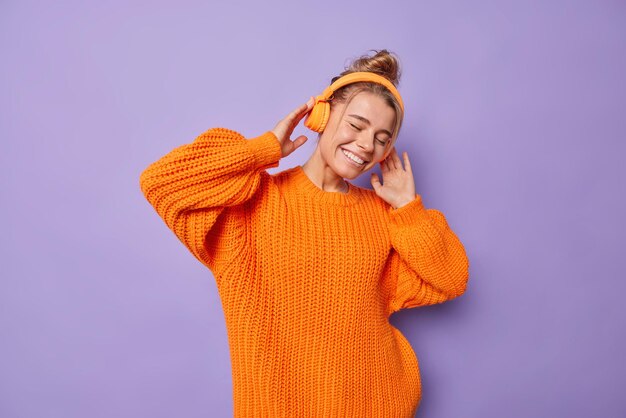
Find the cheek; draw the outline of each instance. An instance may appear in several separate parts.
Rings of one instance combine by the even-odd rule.
[[[377,155],[377,162],[381,162],[387,158],[387,157],[390,153],[390,149],[388,149],[381,152],[381,153]]]
[[[381,157],[382,159],[386,159],[391,153],[394,146],[394,144],[389,144],[385,149],[382,156]]]
[[[337,152],[340,152],[339,148],[339,144],[336,142],[332,142],[327,138],[326,137],[324,141],[320,143],[320,149],[321,153],[326,160],[332,160],[335,156]]]

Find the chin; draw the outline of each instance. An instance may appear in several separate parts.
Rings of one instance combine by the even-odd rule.
[[[342,167],[342,169],[338,171],[336,171],[339,175],[346,179],[354,179],[358,177],[370,169],[370,168],[367,163],[363,168],[359,169],[358,167],[351,168],[353,167]]]
[[[361,167],[353,165],[347,160],[341,149],[337,149],[337,158],[335,161],[335,167],[333,167],[336,173],[340,176],[346,179],[353,179],[357,177],[371,168],[371,162],[367,162]]]

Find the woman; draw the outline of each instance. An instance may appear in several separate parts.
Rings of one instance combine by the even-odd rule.
[[[209,129],[190,143],[178,147],[149,166],[140,176],[141,190],[163,220],[195,257],[213,272],[224,309],[231,356],[235,416],[326,417],[413,417],[421,399],[421,384],[417,358],[405,337],[387,319],[396,310],[440,303],[461,295],[466,289],[469,263],[463,246],[439,210],[425,209],[420,195],[416,193],[408,155],[404,152],[402,161],[393,147],[403,119],[403,106],[397,88],[398,60],[385,49],[372,57],[362,56],[332,82],[336,86],[351,73],[366,73],[372,81],[352,82],[300,105],[271,130],[249,140],[234,130],[218,127]],[[279,165],[279,160],[297,150],[308,139],[301,135],[293,141],[289,138],[301,119],[308,114],[305,124],[320,133],[315,150],[306,163],[270,175],[265,169]],[[376,165],[380,164],[382,180],[371,174],[372,191],[348,182]],[[330,104],[329,120],[318,119],[324,102]]]

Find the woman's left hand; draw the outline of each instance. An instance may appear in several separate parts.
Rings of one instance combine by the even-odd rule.
[[[416,198],[415,185],[412,171],[407,152],[403,152],[404,168],[400,159],[394,146],[387,158],[379,163],[380,165],[384,184],[381,185],[380,179],[376,173],[371,174],[371,182],[376,194],[396,209],[412,201]]]

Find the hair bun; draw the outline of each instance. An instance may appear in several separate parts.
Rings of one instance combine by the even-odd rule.
[[[381,50],[369,50],[375,52],[374,56],[363,55],[353,60],[351,64],[338,76],[333,78],[331,82],[332,83],[341,77],[349,73],[362,71],[375,73],[386,78],[397,87],[398,86],[401,74],[399,58],[394,54],[385,49]]]

